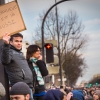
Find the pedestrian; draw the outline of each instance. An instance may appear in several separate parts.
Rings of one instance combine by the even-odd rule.
[[[47,70],[45,62],[42,60],[41,49],[38,45],[30,45],[27,49],[26,58],[28,62],[29,66],[32,71],[33,75],[33,81],[34,91],[34,95],[33,93],[34,100],[43,100],[45,93],[46,95],[45,89],[46,91],[45,87],[45,83],[43,77],[47,76],[48,74],[48,70]]]
[[[30,89],[28,85],[26,83],[22,82],[18,82],[16,83],[15,83],[12,87],[10,91],[10,100],[31,100],[30,97]]]
[[[60,87],[60,91],[64,93],[64,94],[68,94],[64,91],[64,86],[61,85]]]
[[[1,61],[4,66],[9,79],[10,85],[11,86],[13,86],[15,83],[20,82],[24,82],[30,87],[30,91],[32,91],[33,85],[33,79],[32,72],[29,67],[27,62],[21,51],[22,47],[22,45],[23,35],[19,33],[14,34],[10,36],[9,33],[8,33],[4,34],[4,35],[2,39],[4,42],[3,47],[2,45]],[[31,98],[33,97],[31,94]],[[31,93],[32,95],[32,92]]]

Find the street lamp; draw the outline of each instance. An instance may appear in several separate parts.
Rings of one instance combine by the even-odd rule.
[[[41,28],[42,38],[42,51],[43,61],[44,59],[44,23],[46,18],[48,14],[52,9],[52,8],[61,3],[67,1],[72,1],[70,0],[63,0],[61,1],[60,1],[51,6],[46,13],[43,19]],[[58,34],[58,51],[59,59],[59,63],[60,69],[59,67],[60,74],[61,84],[62,86],[62,71],[61,64],[60,60],[61,62],[60,57],[60,51],[59,38],[59,32],[57,32]]]
[[[42,37],[42,51],[43,61],[44,59],[44,23],[46,18],[48,14],[52,9],[52,8],[61,3],[67,1],[72,1],[70,0],[64,0],[60,1],[51,6],[48,10],[44,16],[42,23],[41,29]]]

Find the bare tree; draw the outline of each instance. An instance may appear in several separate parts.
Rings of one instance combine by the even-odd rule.
[[[87,67],[86,62],[85,64],[85,59],[80,57],[82,56],[80,55],[75,54],[68,52],[67,51],[66,58],[64,56],[65,60],[65,61],[62,66],[63,66],[64,72],[67,79],[68,86],[70,83],[70,85],[74,85],[76,82],[78,78],[78,77],[82,77],[83,76],[85,71]]]
[[[58,30],[60,37],[60,49],[61,53],[60,51],[61,63],[61,65],[64,69],[65,64],[63,63],[68,63],[70,64],[74,61],[72,60],[78,58],[79,60],[75,60],[77,64],[76,66],[79,67],[82,65],[84,65],[84,59],[83,59],[76,57],[77,56],[75,55],[80,56],[80,50],[83,50],[84,46],[85,48],[88,41],[88,37],[83,33],[82,33],[84,29],[84,26],[81,21],[80,22],[77,14],[75,11],[71,11],[71,9],[66,15],[62,17],[58,12],[58,29],[60,30]],[[57,37],[57,32],[56,21],[56,17],[54,12],[50,12],[46,19],[44,27],[44,33],[45,33],[44,35],[45,39],[54,39],[58,40]],[[44,12],[41,16],[40,14],[39,24],[36,29],[36,34],[35,39],[40,40],[41,40],[41,24],[43,20],[43,18],[45,13]],[[84,68],[79,68],[79,74],[77,69],[77,72],[76,77],[74,77],[74,75],[73,74],[73,78],[75,78],[75,81],[76,81],[79,76],[83,74],[84,69],[86,69],[86,67],[82,67]],[[67,53],[68,53],[68,54],[70,58],[70,63],[68,61],[66,62],[66,61],[65,57]],[[81,65],[78,65],[80,60],[81,60]],[[67,73],[66,75],[67,79],[69,77]],[[73,70],[75,70],[75,67],[73,67]],[[58,47],[57,48],[58,50]],[[72,75],[71,76],[72,78]]]

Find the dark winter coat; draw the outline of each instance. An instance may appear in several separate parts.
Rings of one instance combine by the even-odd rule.
[[[35,93],[39,93],[45,91],[45,86],[44,85],[40,86],[37,81],[36,75],[31,61],[28,61],[29,66],[33,74],[33,84],[35,91]],[[40,70],[42,77],[47,76],[48,75],[48,71],[46,67],[45,62],[41,60],[38,60],[36,63]]]
[[[1,62],[5,67],[5,69],[8,75],[9,81],[10,79],[11,86],[16,83],[22,81],[20,82],[24,82],[28,84],[30,86],[28,87],[33,87],[33,78],[32,73],[25,58],[20,50],[18,50],[12,46],[7,44],[4,44],[2,49],[1,58]]]

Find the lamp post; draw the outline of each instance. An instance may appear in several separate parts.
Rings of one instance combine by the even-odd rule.
[[[43,19],[41,28],[42,38],[42,51],[43,61],[44,59],[44,23],[46,18],[48,14],[52,9],[52,8],[61,3],[67,1],[72,1],[70,0],[63,0],[61,1],[60,1],[51,6],[46,13]],[[57,30],[58,38],[58,50],[59,62],[59,66],[60,66],[59,70],[60,74],[61,84],[62,86],[62,71],[61,64],[60,55],[60,51],[59,38],[59,32]]]

